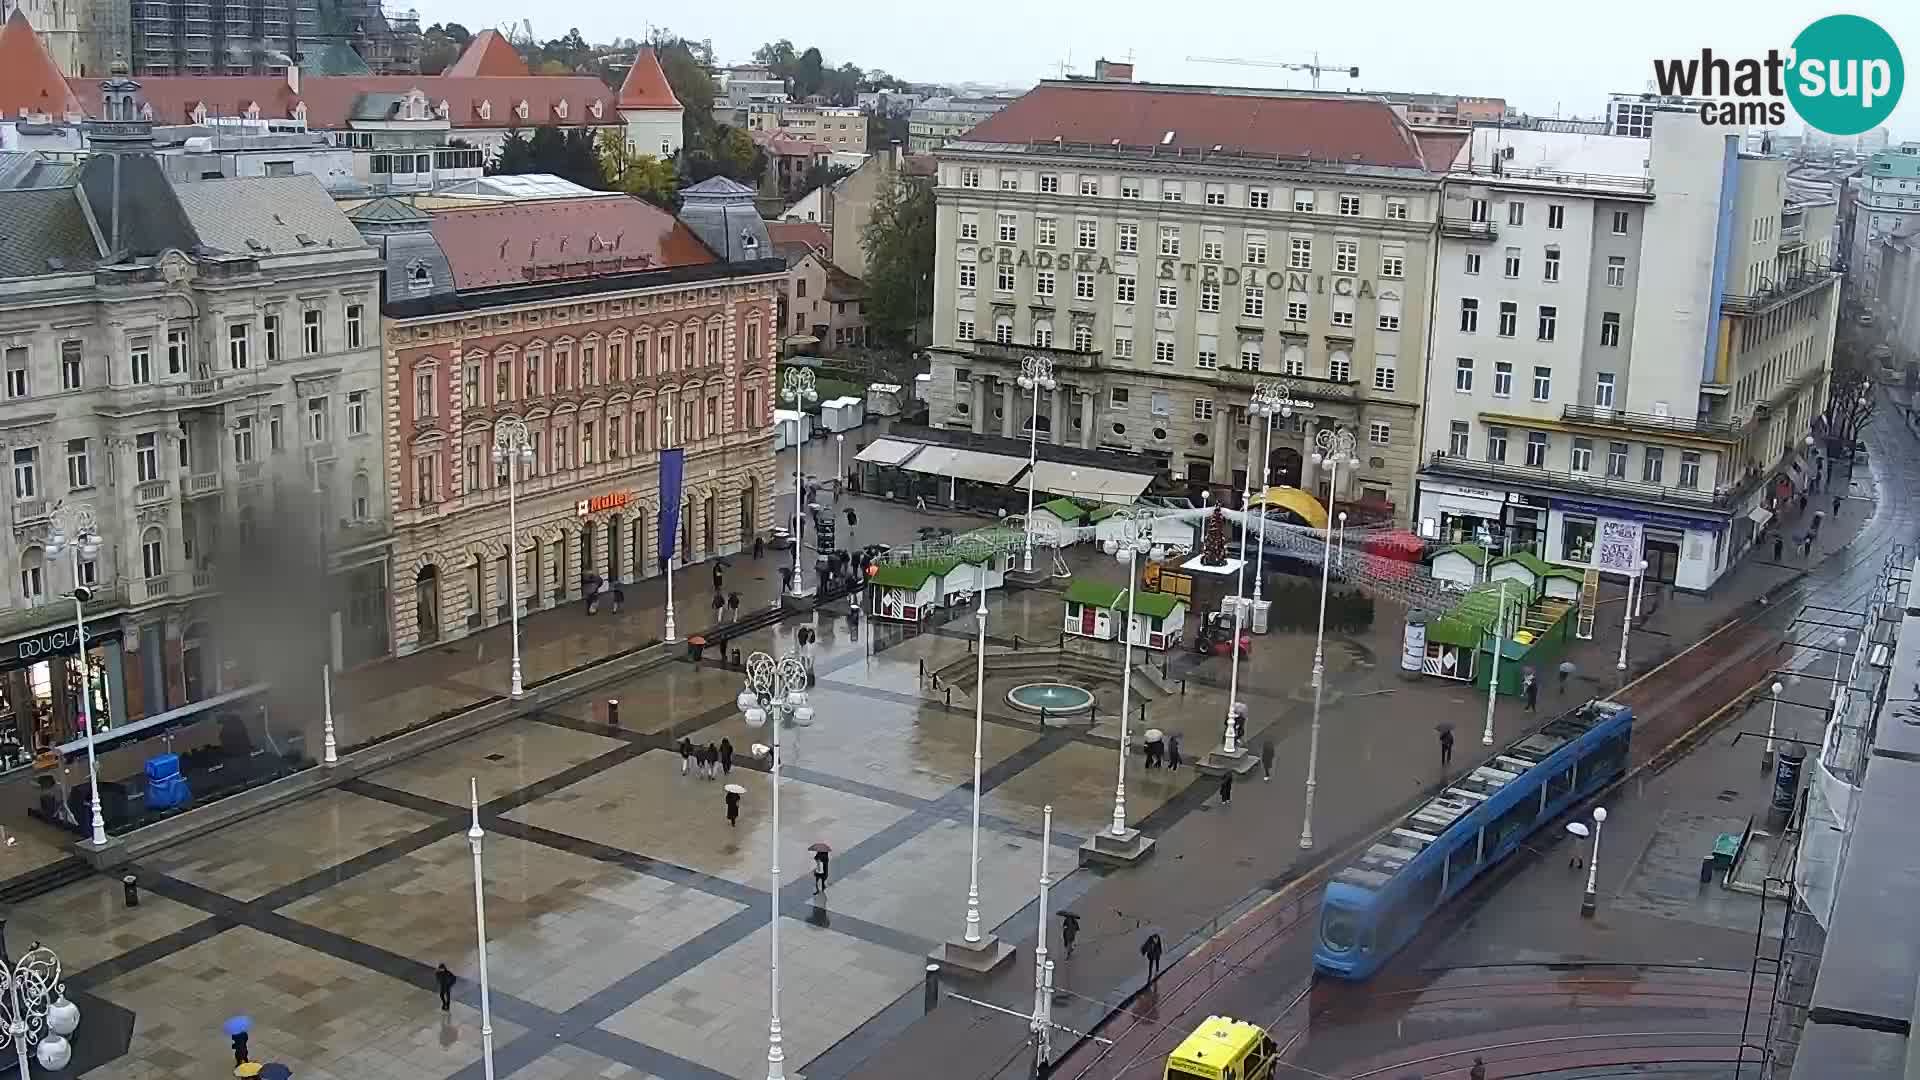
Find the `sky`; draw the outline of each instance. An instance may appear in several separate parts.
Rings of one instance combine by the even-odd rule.
[[[818,46],[831,65],[848,61],[914,81],[1022,85],[1060,74],[1063,61],[1090,75],[1095,58],[1134,59],[1137,80],[1309,88],[1309,75],[1265,68],[1188,62],[1190,56],[1309,62],[1360,67],[1360,79],[1325,78],[1323,89],[1420,91],[1497,96],[1530,114],[1598,117],[1609,92],[1646,90],[1654,58],[1695,56],[1705,46],[1724,56],[1759,56],[1771,47],[1785,49],[1805,25],[1828,14],[1851,13],[1874,19],[1902,46],[1908,68],[1920,63],[1920,3],[1883,0],[1837,8],[1772,0],[1626,0],[1581,4],[1472,0],[1463,4],[1378,0],[1360,4],[1214,0],[1190,18],[1170,19],[1168,13],[1194,10],[1157,0],[1102,0],[1101,4],[975,0],[960,7],[850,0],[835,4],[794,4],[787,0],[751,0],[647,10],[621,0],[572,0],[533,19],[535,36],[548,40],[577,26],[589,41],[646,37],[650,25],[663,25],[684,38],[712,40],[720,63],[744,61],[764,42],[788,37],[797,47]],[[427,0],[418,6],[423,23],[455,20],[476,31],[525,17],[528,10],[509,0]],[[1920,139],[1920,87],[1908,86],[1890,122],[1894,138]]]

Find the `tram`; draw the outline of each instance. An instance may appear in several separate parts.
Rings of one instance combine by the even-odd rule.
[[[1347,980],[1365,980],[1415,935],[1429,915],[1486,870],[1511,854],[1529,834],[1625,773],[1634,717],[1627,705],[1592,700],[1514,742],[1405,817],[1350,864],[1334,874],[1325,887],[1314,956],[1316,971]]]

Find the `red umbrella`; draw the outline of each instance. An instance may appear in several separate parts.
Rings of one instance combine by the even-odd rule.
[[[824,842],[815,842],[809,846],[808,850],[812,852],[825,852],[830,853],[831,849],[830,845]]]

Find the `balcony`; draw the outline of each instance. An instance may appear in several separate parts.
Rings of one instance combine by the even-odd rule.
[[[221,474],[217,472],[198,473],[190,475],[187,482],[187,494],[191,499],[218,494],[223,486]]]
[[[1491,242],[1499,237],[1497,230],[1491,221],[1475,221],[1455,216],[1443,215],[1440,222],[1440,232],[1443,237],[1453,239],[1461,239],[1482,242]]]
[[[144,579],[144,587],[146,595],[149,599],[164,597],[170,595],[172,591],[172,584],[170,576],[164,574]]]
[[[1102,353],[1098,350],[1084,352],[1062,348],[1000,343],[989,341],[974,341],[972,350],[975,359],[1000,361],[1017,365],[1025,358],[1031,357],[1052,360],[1057,370],[1098,370]]]
[[[45,520],[49,515],[49,501],[43,497],[36,499],[16,499],[13,505],[13,519],[15,526]]]
[[[1746,483],[1710,491],[1643,483],[1599,474],[1560,472],[1496,462],[1479,461],[1442,452],[1433,452],[1424,471],[1440,475],[1568,491],[1597,496],[1711,510],[1729,510],[1746,492]]]
[[[1652,198],[1654,184],[1650,177],[1638,176],[1568,172],[1542,167],[1514,166],[1502,160],[1489,164],[1477,164],[1450,170],[1450,176],[1467,176],[1488,180],[1500,185],[1562,189],[1573,189],[1619,197]]]
[[[1300,375],[1276,376],[1268,372],[1223,367],[1214,373],[1219,384],[1251,392],[1263,383],[1286,383],[1292,398],[1307,401],[1353,401],[1358,395],[1359,383],[1345,382]]]
[[[1838,276],[1838,270],[1819,264],[1810,264],[1795,275],[1756,294],[1724,294],[1721,299],[1721,311],[1725,314],[1749,317],[1764,315],[1792,301],[1828,285]]]
[[[148,505],[164,501],[169,493],[169,485],[167,481],[161,480],[141,483],[136,486],[136,505]]]
[[[1666,415],[1641,413],[1593,406],[1569,405],[1563,409],[1563,422],[1639,432],[1691,435],[1707,438],[1733,440],[1739,436],[1739,426],[1730,423]]]
[[[310,463],[331,461],[337,458],[337,450],[335,445],[330,442],[308,444],[305,449],[305,458]]]

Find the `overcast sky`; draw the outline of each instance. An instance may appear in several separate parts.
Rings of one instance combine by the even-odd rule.
[[[1312,3],[1217,0],[1195,9],[1153,0],[1101,0],[1100,4],[975,0],[963,5],[881,3],[877,0],[798,5],[784,0],[746,0],[646,9],[618,0],[575,0],[571,4],[532,9],[536,36],[547,40],[576,25],[590,41],[645,37],[650,17],[689,39],[711,38],[721,62],[744,61],[762,42],[787,37],[801,48],[816,44],[832,65],[848,61],[917,81],[1023,84],[1058,75],[1062,60],[1089,74],[1095,57],[1133,58],[1139,80],[1311,87],[1306,73],[1186,61],[1188,55],[1307,62],[1317,49],[1323,63],[1359,66],[1360,80],[1326,78],[1322,88],[1419,91],[1501,96],[1528,113],[1596,116],[1608,92],[1646,89],[1654,56],[1695,56],[1704,45],[1725,56],[1760,55],[1769,47],[1785,48],[1806,24],[1825,15],[1848,11],[1875,19],[1902,45],[1908,66],[1920,62],[1920,3],[1877,0],[1848,7],[1826,7],[1775,0],[1657,0],[1560,5],[1500,0],[1448,4],[1405,0]],[[426,0],[419,5],[423,21],[456,20],[475,31],[527,15],[531,9],[509,0]],[[1920,89],[1909,86],[1891,122],[1895,138],[1920,138]]]

